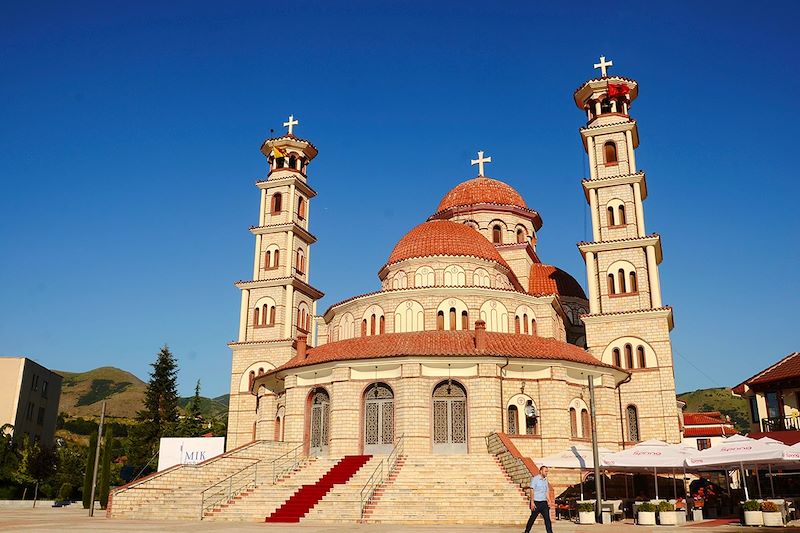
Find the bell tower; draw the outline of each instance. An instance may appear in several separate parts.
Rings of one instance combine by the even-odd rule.
[[[289,130],[285,135],[265,140],[260,149],[268,163],[268,178],[256,182],[260,195],[257,225],[251,226],[250,231],[255,237],[252,279],[235,283],[241,291],[241,303],[238,339],[230,344],[233,354],[227,449],[232,449],[255,439],[256,397],[250,387],[254,378],[281,365],[296,355],[296,337],[307,336],[309,345],[314,345],[316,301],[324,295],[309,282],[310,250],[316,239],[309,231],[310,200],[317,194],[308,183],[308,166],[318,153],[313,144],[294,135],[293,129],[299,123],[291,114],[284,124]]]
[[[631,372],[631,380],[619,387],[620,435],[622,442],[629,443],[650,439],[679,442],[680,438],[675,392],[673,360],[669,333],[673,327],[672,309],[662,303],[659,272],[662,255],[661,239],[659,234],[646,234],[643,203],[647,196],[645,173],[637,168],[635,151],[639,145],[638,124],[629,112],[638,94],[638,83],[631,79],[607,73],[613,63],[601,55],[600,62],[594,65],[601,75],[585,82],[574,93],[575,104],[586,113],[587,124],[580,129],[584,148],[588,154],[589,176],[582,183],[591,214],[592,241],[579,243],[578,247],[586,263],[590,313],[582,317],[585,324],[588,350],[604,362],[621,367]]]

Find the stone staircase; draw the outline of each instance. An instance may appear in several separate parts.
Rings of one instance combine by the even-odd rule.
[[[204,490],[248,468],[254,472],[260,467],[263,475],[271,477],[271,462],[296,446],[296,444],[270,441],[257,441],[197,465],[180,465],[152,475],[115,490],[111,495],[107,515],[112,518],[167,520],[175,520],[200,519]]]
[[[437,524],[511,524],[523,527],[530,513],[527,498],[519,486],[505,473],[498,459],[488,454],[471,454],[467,455],[411,455],[406,457],[394,476],[377,493],[372,505],[368,507],[363,521],[371,523]]]

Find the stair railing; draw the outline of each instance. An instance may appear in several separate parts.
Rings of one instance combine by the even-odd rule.
[[[401,435],[396,442],[387,459],[380,461],[376,467],[360,492],[360,519],[363,520],[366,508],[372,501],[376,491],[392,473],[396,469],[397,462],[404,449],[404,435]]]
[[[206,512],[215,508],[226,502],[230,501],[247,490],[254,488],[258,485],[258,467],[262,460],[254,460],[254,462],[240,469],[202,491],[201,495],[200,516],[201,521],[204,517]]]
[[[301,444],[272,461],[272,485],[276,484],[278,479],[287,473],[296,470],[305,458],[302,453],[303,445]]]

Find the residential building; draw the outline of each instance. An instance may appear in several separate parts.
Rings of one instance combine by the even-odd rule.
[[[0,425],[13,424],[15,437],[24,434],[33,442],[38,442],[47,447],[53,446],[63,377],[26,357],[0,357]]]

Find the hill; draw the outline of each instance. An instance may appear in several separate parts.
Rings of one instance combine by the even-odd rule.
[[[80,373],[56,371],[64,377],[61,395],[59,410],[71,417],[84,416],[98,416],[100,412],[100,407],[103,400],[107,402],[107,414],[114,417],[133,418],[142,407],[146,384],[136,376],[126,371],[113,367],[101,367],[86,372]]]
[[[718,411],[725,415],[730,416],[733,423],[738,430],[745,433],[750,432],[750,412],[748,404],[746,400],[742,398],[734,396],[729,388],[713,388],[709,389],[701,389],[689,392],[677,394],[677,399],[687,403],[686,411]]]

